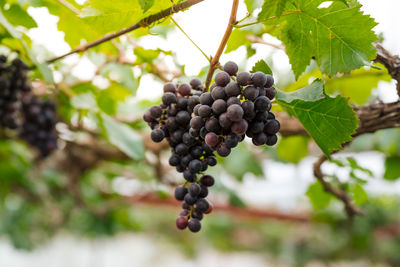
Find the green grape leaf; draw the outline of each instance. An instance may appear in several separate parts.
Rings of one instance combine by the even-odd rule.
[[[252,73],[257,72],[264,72],[262,73],[267,74],[272,75],[272,71],[268,65],[264,60],[260,60],[254,65],[251,71]]]
[[[361,205],[367,202],[368,200],[368,195],[364,189],[360,184],[356,184],[350,189],[350,193],[352,193],[352,198],[355,204],[357,205]]]
[[[36,23],[27,12],[18,5],[16,4],[12,4],[7,10],[3,10],[3,13],[6,18],[9,22],[15,26],[22,26],[28,29],[34,28],[38,26],[37,25]]]
[[[285,8],[287,1],[288,0],[265,0],[261,11],[258,16],[258,20],[260,21],[265,20],[273,16],[281,17],[283,11]]]
[[[231,34],[229,39],[228,40],[226,48],[224,53],[229,53],[235,50],[244,45],[246,46],[250,46],[252,42],[245,37],[249,34],[249,32],[244,30],[238,29],[234,29]]]
[[[140,5],[143,10],[143,12],[147,12],[154,4],[154,0],[139,0]]]
[[[101,118],[102,125],[105,133],[108,138],[109,142],[117,147],[126,154],[130,157],[137,160],[143,158],[144,154],[144,146],[143,141],[141,137],[138,133],[128,126],[113,119],[105,114],[101,114],[100,118]]]
[[[314,184],[310,185],[306,193],[312,205],[316,210],[320,210],[328,206],[333,198],[332,196],[324,191],[323,187],[320,182],[316,181]]]
[[[352,140],[351,136],[355,131],[358,125],[358,120],[354,110],[350,107],[346,98],[339,96],[333,98],[325,95],[322,81],[318,80],[306,87],[296,91],[288,93],[277,90],[277,98],[278,102],[289,114],[294,116],[299,120],[310,135],[328,158],[332,151],[340,149],[342,144]]]
[[[392,157],[387,157],[385,161],[385,168],[384,179],[392,181],[396,180],[400,178],[400,157],[398,156],[390,156]]]
[[[245,2],[247,9],[250,14],[256,9],[260,7],[261,7],[263,0],[245,0]]]
[[[296,77],[299,77],[310,63],[311,59],[315,58],[322,71],[330,76],[340,72],[349,72],[362,66],[367,65],[376,57],[376,51],[372,44],[377,38],[372,29],[376,26],[375,21],[370,17],[362,12],[359,5],[349,7],[340,1],[335,1],[327,8],[319,8],[319,5],[325,0],[317,0],[313,1],[303,0],[295,0],[289,5],[284,10],[285,15],[279,19],[271,20],[265,23],[274,23],[280,25],[278,36],[284,43],[293,70]]]
[[[308,137],[302,136],[288,136],[290,137],[285,137],[280,139],[277,149],[278,156],[283,159],[287,161],[295,163],[299,163],[302,159],[308,155]]]

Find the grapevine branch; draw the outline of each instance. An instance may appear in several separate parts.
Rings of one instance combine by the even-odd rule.
[[[381,63],[388,69],[389,73],[392,77],[394,79],[397,81],[397,91],[399,98],[400,96],[400,57],[397,55],[393,55],[387,50],[377,43],[373,44],[377,50],[377,57],[375,61]]]
[[[109,33],[98,39],[80,46],[63,55],[53,58],[47,61],[49,64],[64,58],[68,56],[76,53],[83,52],[91,48],[118,37],[135,30],[144,27],[148,27],[152,24],[175,13],[177,13],[205,0],[187,0],[180,3],[172,6],[155,14],[146,17],[129,27],[114,33]]]
[[[219,60],[223,52],[233,29],[233,26],[237,23],[236,16],[238,8],[239,2],[239,0],[233,0],[233,3],[228,25],[225,32],[217,51],[214,57],[211,58],[210,67],[207,76],[204,90],[207,91],[210,85],[212,78],[213,74],[215,70],[219,64]]]

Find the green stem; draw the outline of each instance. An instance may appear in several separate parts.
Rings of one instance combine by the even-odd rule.
[[[264,20],[240,25],[233,25],[233,27],[237,28],[241,28],[258,24],[259,23],[261,23],[278,18],[277,16],[273,16],[271,17],[270,17]],[[302,11],[300,10],[294,10],[296,11],[289,12],[281,15],[280,17],[286,16],[294,14],[299,13]]]

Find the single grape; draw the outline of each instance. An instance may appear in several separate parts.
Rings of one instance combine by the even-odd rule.
[[[213,132],[209,132],[211,133],[207,133],[207,135],[205,137],[205,141],[208,146],[213,147],[217,146],[218,142],[218,136]]]
[[[197,197],[194,197],[192,196],[188,193],[187,193],[184,198],[184,200],[187,204],[192,206],[193,205],[196,203],[197,199]]]
[[[204,198],[208,196],[208,188],[206,186],[202,185],[201,186],[201,190],[199,196],[198,194],[198,198]]]
[[[189,194],[193,197],[197,197],[200,193],[201,189],[200,185],[194,183],[190,185],[189,188]]]
[[[191,217],[195,219],[197,219],[201,221],[203,218],[203,213],[199,211],[195,210],[193,210],[191,214]]]
[[[274,83],[274,78],[270,75],[266,75],[267,80],[265,85],[264,86],[268,88],[272,87],[272,86]]]
[[[165,105],[169,106],[168,105],[178,102],[177,101],[176,95],[170,92],[166,92],[162,97],[162,101]]]
[[[204,122],[202,118],[199,116],[197,116],[193,118],[190,121],[190,127],[195,130],[199,130],[204,126]]]
[[[269,135],[273,135],[277,133],[280,129],[280,123],[276,120],[270,120],[265,124],[264,131],[265,133]]]
[[[223,71],[221,72],[219,72],[215,77],[215,82],[218,86],[222,86],[223,87],[227,85],[230,81],[230,76],[227,72]],[[214,89],[213,92],[215,89],[214,87]]]
[[[266,97],[265,96],[261,96],[257,98],[254,103],[256,112],[258,112],[269,111],[271,108],[271,104],[270,100]]]
[[[229,106],[227,110],[227,115],[228,119],[232,121],[232,122],[236,122],[241,120],[243,118],[244,112],[241,106],[237,104],[232,104],[234,105]]]
[[[186,217],[182,216],[178,217],[176,221],[176,225],[178,229],[183,230],[188,226],[188,219]]]
[[[265,94],[266,92],[265,96],[266,96],[271,100],[275,98],[275,90],[272,88],[265,88]]]
[[[217,149],[217,153],[222,157],[226,157],[231,153],[231,149],[227,147],[225,143],[221,143],[221,144]]]
[[[225,90],[225,94],[229,97],[235,97],[239,95],[241,91],[241,89],[237,82],[230,82],[230,83],[226,85]]]
[[[199,212],[204,212],[208,210],[210,205],[209,204],[207,200],[203,198],[199,198],[196,202],[195,204],[196,208],[196,210],[201,211]]]
[[[185,83],[179,85],[177,91],[178,89],[179,94],[181,94],[183,96],[189,96],[191,92],[191,88],[190,85],[189,85]]]
[[[196,140],[194,137],[193,138],[189,132],[185,132],[182,137],[182,141],[185,145],[190,146],[194,144],[195,144]]]
[[[177,154],[182,156],[183,155],[187,154],[188,152],[188,146],[182,143],[181,143],[177,145],[175,149],[175,151]]]
[[[204,105],[206,105],[211,106],[213,102],[214,101],[212,96],[211,93],[207,92],[206,92],[202,94],[199,99],[201,104]]]
[[[264,145],[267,141],[267,135],[264,134],[264,133],[260,133],[253,136],[252,141],[254,145],[259,146]]]
[[[191,119],[191,114],[190,116],[189,112],[185,111],[179,111],[176,116],[176,118],[177,122],[181,124],[185,124],[189,123]]]
[[[150,110],[149,110],[145,112],[143,116],[144,121],[148,122],[146,123],[151,123],[153,120],[153,118],[150,113]]]
[[[221,99],[219,99],[215,101],[212,106],[212,110],[214,113],[214,114],[218,115],[226,111],[227,107],[227,105],[225,101]]]
[[[266,111],[262,111],[264,112],[257,112],[255,119],[255,120],[265,122],[268,120],[269,113]]]
[[[202,164],[200,160],[196,159],[195,159],[191,161],[188,166],[189,170],[193,173],[197,173],[200,172],[201,168],[202,168]]]
[[[159,129],[156,129],[151,132],[151,139],[155,142],[160,142],[164,139],[165,135],[163,131]]]
[[[261,133],[264,129],[264,123],[261,121],[253,121],[249,126],[249,130],[254,134],[256,134]]]
[[[238,65],[234,62],[231,61],[227,62],[224,66],[224,71],[228,73],[231,76],[235,76],[237,74],[238,70]]]
[[[169,164],[172,166],[178,166],[180,162],[181,161],[179,156],[176,154],[172,154],[170,158],[169,159]]]
[[[188,192],[187,188],[183,186],[177,186],[175,190],[174,195],[176,199],[176,200],[181,201],[183,201],[185,196]],[[202,188],[199,188],[199,192],[201,189]]]
[[[152,106],[150,109],[150,113],[151,117],[155,119],[160,118],[162,114],[162,110],[160,106]]]
[[[225,112],[220,115],[218,121],[219,119],[219,122],[220,126],[224,129],[230,129],[231,125],[232,125],[232,121],[228,118],[228,116],[226,112]]]
[[[257,98],[259,94],[259,90],[255,87],[251,85],[245,88],[243,92],[243,96],[247,99],[253,101]]]
[[[194,89],[198,89],[201,85],[202,83],[200,79],[196,78],[195,78],[191,80],[190,83],[191,87]]]
[[[234,134],[231,134],[226,137],[224,142],[225,142],[226,147],[231,148],[233,148],[237,146],[239,141],[238,137]]]
[[[269,146],[272,146],[276,144],[278,139],[277,140],[277,136],[275,135],[269,135],[267,138],[267,142],[265,143]]]
[[[241,103],[240,99],[236,97],[230,97],[227,101],[227,105],[229,106],[235,104],[236,104],[240,105]]]
[[[201,104],[197,104],[193,109],[193,113],[197,116],[199,116],[199,115],[198,111],[201,106]]]
[[[205,175],[201,177],[200,180],[201,185],[203,185],[209,187],[213,186],[215,182],[215,179],[210,175]],[[199,189],[201,190],[200,186]]]
[[[225,99],[226,96],[224,87],[216,86],[218,87],[215,87],[211,93],[211,95],[213,99],[214,100],[221,99]]]
[[[198,110],[198,115],[203,118],[207,118],[211,115],[212,111],[211,107],[207,105],[201,105]]]
[[[217,161],[215,157],[208,157],[207,160],[207,164],[210,166],[215,166],[217,163]]]
[[[192,148],[190,154],[193,158],[198,159],[203,155],[203,151],[202,147],[198,146],[196,146]]]
[[[237,135],[239,136],[245,134],[248,128],[248,124],[246,120],[243,119],[239,121],[234,123],[233,124],[231,127],[232,132]]]
[[[195,218],[191,219],[188,223],[188,227],[191,232],[195,233],[200,231],[201,229],[201,224],[199,220]]]
[[[237,76],[237,82],[240,86],[244,86],[248,85],[251,81],[251,74],[247,72],[240,72]]]
[[[177,100],[177,102],[176,107],[182,110],[186,109],[188,104],[188,99],[183,97],[179,97]]]
[[[257,72],[253,74],[251,78],[253,84],[258,87],[264,87],[267,81],[267,78],[265,74],[261,72]]]
[[[218,119],[214,117],[212,117],[208,119],[205,124],[205,127],[207,131],[212,132],[218,133],[220,131],[221,127],[220,127]]]
[[[180,212],[180,216],[185,216],[189,215],[190,211],[189,209],[184,209]]]
[[[193,173],[188,170],[184,170],[183,173],[184,179],[189,182],[194,182],[196,179],[196,174]]]

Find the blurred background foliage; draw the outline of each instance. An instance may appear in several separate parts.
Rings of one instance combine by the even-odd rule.
[[[273,220],[258,216],[241,216],[232,212],[218,211],[207,217],[203,233],[196,235],[176,231],[174,222],[178,205],[163,206],[159,204],[170,199],[173,185],[182,180],[166,163],[169,151],[165,146],[151,144],[147,136],[149,130],[141,118],[146,109],[159,101],[159,94],[151,98],[140,98],[136,96],[142,78],[150,73],[160,88],[146,88],[161,93],[161,83],[171,80],[186,81],[185,66],[178,63],[174,52],[160,49],[147,49],[139,44],[142,38],[150,35],[163,40],[176,29],[168,18],[149,28],[142,28],[127,35],[101,45],[81,55],[74,61],[58,61],[51,65],[42,62],[56,55],[30,40],[29,30],[38,26],[27,10],[45,7],[51,15],[58,17],[58,30],[64,33],[64,40],[71,47],[96,39],[109,32],[131,25],[133,17],[138,20],[172,5],[170,0],[155,1],[150,7],[140,4],[147,1],[112,1],[90,0],[81,5],[72,0],[58,1],[36,0],[1,0],[0,5],[0,52],[12,58],[20,57],[35,68],[29,73],[36,94],[50,98],[57,103],[60,122],[57,127],[60,137],[60,149],[45,161],[39,161],[36,152],[18,140],[13,132],[1,130],[0,137],[0,233],[19,249],[31,250],[43,244],[56,234],[64,231],[89,238],[109,236],[128,231],[159,235],[189,256],[196,254],[196,247],[206,244],[220,251],[246,251],[268,253],[276,260],[296,266],[302,266],[312,260],[328,261],[362,259],[400,266],[400,200],[397,195],[371,194],[364,189],[370,180],[380,179],[352,156],[356,153],[374,151],[384,158],[384,178],[389,183],[395,183],[400,177],[400,129],[389,129],[358,137],[345,150],[345,156],[335,157],[331,162],[336,170],[344,169],[349,178],[344,180],[332,173],[330,179],[333,184],[348,190],[356,203],[365,210],[366,215],[358,217],[351,223],[346,218],[341,205],[335,198],[324,192],[320,184],[312,182],[305,194],[310,201],[301,200],[296,208],[307,218],[300,222],[293,220]],[[214,201],[229,207],[252,208],[229,183],[240,184],[247,175],[264,179],[268,162],[299,164],[304,159],[313,159],[321,153],[311,138],[304,136],[280,137],[279,144],[274,148],[262,149],[243,143],[210,171],[218,181],[212,192]],[[325,80],[327,94],[346,96],[353,105],[363,105],[377,101],[376,88],[380,82],[390,82],[391,78],[384,66],[364,67],[347,74],[325,77],[313,62],[296,82],[293,73],[275,72],[274,63],[267,55],[265,59],[274,71],[278,89],[289,92],[306,86],[316,78]],[[275,25],[257,25],[234,30],[228,43],[226,53],[234,52],[244,46],[249,59],[256,55],[256,41],[268,34],[274,35]],[[92,79],[83,80],[75,76],[73,70],[81,61],[90,61],[96,69]],[[244,1],[250,13],[263,4],[259,1]],[[158,204],[147,205],[143,200],[148,195],[154,196]],[[205,77],[207,68],[205,63],[199,77]]]

